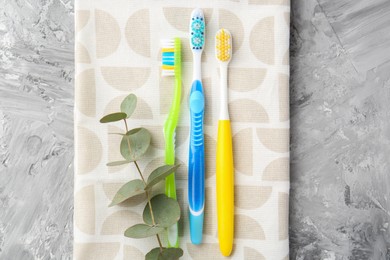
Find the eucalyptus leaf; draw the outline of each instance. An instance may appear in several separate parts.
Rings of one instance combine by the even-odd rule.
[[[151,199],[152,210],[153,209],[154,218],[156,225],[164,227],[169,227],[176,223],[180,218],[180,207],[177,201],[173,199],[168,197],[164,194],[160,194],[155,196]],[[149,225],[153,225],[148,203],[144,208],[143,215],[143,219],[145,223]]]
[[[118,113],[114,113],[107,115],[100,119],[100,123],[106,123],[119,121],[125,119],[126,119],[127,116],[126,113],[120,112],[116,112]]]
[[[158,256],[158,260],[174,260],[179,259],[182,255],[183,257],[183,250],[180,248],[167,248],[160,252]]]
[[[116,205],[134,196],[144,193],[144,184],[141,180],[137,179],[129,182],[123,185],[118,191],[114,197],[109,207]]]
[[[135,238],[144,238],[152,236],[162,232],[163,230],[164,232],[164,228],[159,226],[152,226],[144,224],[137,224],[127,229],[124,234],[126,237]]]
[[[176,171],[176,169],[181,165],[166,165],[159,167],[152,172],[149,176],[147,180],[147,185],[146,183],[145,190],[146,190],[150,188],[159,182],[163,180],[172,173]]]
[[[137,98],[134,94],[130,94],[123,100],[120,107],[122,112],[126,113],[128,118],[132,115],[136,107],[137,103]]]
[[[105,165],[109,166],[117,166],[130,163],[130,161],[122,160],[124,161],[118,161],[110,162]]]
[[[126,160],[131,161],[135,161],[137,160],[144,155],[148,148],[149,148],[151,140],[151,136],[148,130],[144,128],[135,128],[137,129],[133,129],[126,133],[122,138],[120,146],[120,151],[122,155]],[[129,150],[129,146],[130,144],[130,148]]]
[[[183,250],[180,248],[163,248],[162,252],[160,252],[160,248],[158,247],[157,247],[148,252],[145,257],[145,260],[174,260],[179,259],[182,255],[183,257]]]
[[[145,260],[158,260],[160,252],[160,248],[158,247],[156,248],[154,248],[145,255]]]

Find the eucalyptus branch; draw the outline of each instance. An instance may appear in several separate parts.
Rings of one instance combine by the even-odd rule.
[[[146,189],[145,194],[146,194],[149,207],[149,209],[151,216],[153,226],[157,225],[156,224],[155,220],[152,206],[149,191],[147,190]],[[134,161],[134,165],[135,164],[140,176],[141,176],[143,182],[146,187],[146,183],[138,165],[136,161]],[[161,253],[163,249],[162,244],[160,238],[158,234],[156,234],[157,239],[159,244],[160,250]]]
[[[134,163],[135,164],[139,174],[141,178],[145,185],[146,185],[145,179],[144,178],[141,172],[137,162],[135,160]]]
[[[121,112],[112,113],[105,116],[100,119],[100,123],[107,123],[120,121],[124,121],[126,132],[123,136],[120,145],[120,150],[121,154],[125,160],[110,162],[106,166],[117,166],[127,164],[134,162],[140,178],[133,179],[123,185],[118,191],[114,197],[109,207],[117,205],[132,197],[145,193],[147,201],[143,213],[144,223],[136,224],[128,228],[124,233],[125,237],[136,238],[144,238],[156,235],[159,246],[154,248],[145,255],[146,259],[158,259],[162,257],[165,259],[177,259],[184,255],[182,248],[164,248],[159,235],[165,229],[176,223],[180,218],[180,207],[177,201],[161,194],[152,197],[152,187],[162,181],[179,167],[179,165],[163,165],[153,170],[146,180],[143,175],[137,161],[146,153],[151,141],[151,133],[146,129],[141,127],[129,130],[127,120],[133,113],[136,107],[137,99],[134,94],[130,94],[121,103]]]
[[[145,193],[146,194],[150,212],[152,220],[152,224],[155,226],[156,225],[153,211],[150,196],[148,190],[146,190]],[[134,163],[143,182],[146,187],[146,183],[142,173],[138,165],[137,161],[134,161]],[[158,234],[156,234],[157,239],[159,244],[160,250],[161,253],[163,249],[162,244],[160,238]],[[128,131],[128,127],[126,119],[124,119],[126,131],[126,134]],[[131,148],[129,138],[127,138],[128,148],[130,152]]]

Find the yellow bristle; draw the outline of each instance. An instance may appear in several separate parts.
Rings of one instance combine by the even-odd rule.
[[[173,48],[162,48],[162,52],[173,52],[176,50]]]
[[[216,50],[217,54],[216,55],[218,60],[223,61],[223,62],[228,61],[231,57],[230,53],[231,53],[231,42],[230,38],[231,38],[230,34],[223,29],[219,31],[216,36]]]
[[[165,70],[174,70],[174,66],[164,65],[162,65],[162,69]]]

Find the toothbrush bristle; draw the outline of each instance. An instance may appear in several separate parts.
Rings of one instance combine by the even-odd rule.
[[[193,50],[202,50],[204,46],[205,40],[205,21],[203,13],[200,9],[197,9],[193,11],[191,16],[190,31],[191,38],[190,43],[192,51]]]
[[[232,40],[230,32],[225,29],[220,29],[216,34],[215,41],[216,53],[216,57],[219,61],[226,62],[230,61],[232,54]]]
[[[173,38],[175,39],[162,40],[161,42],[162,48],[161,53],[162,51],[162,76],[174,76],[177,71],[180,70],[181,62],[181,48],[180,39],[178,38]]]

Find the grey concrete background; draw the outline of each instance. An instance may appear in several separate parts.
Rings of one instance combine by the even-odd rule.
[[[326,0],[312,1],[294,0],[292,4],[291,49],[291,178],[290,221],[291,259],[390,259],[390,234],[389,230],[390,194],[390,126],[389,122],[390,108],[390,51],[390,0]]]
[[[72,259],[73,220],[73,116],[74,52],[73,48],[74,38],[74,12],[73,1],[65,0],[0,0],[0,260],[56,259]]]
[[[390,84],[390,0],[292,0],[291,51],[291,175],[290,225],[291,259],[390,259],[390,234],[389,230],[390,196],[389,156],[390,152],[389,98]],[[73,86],[74,82],[73,39],[74,0],[0,0],[0,259],[72,259],[73,167]]]

